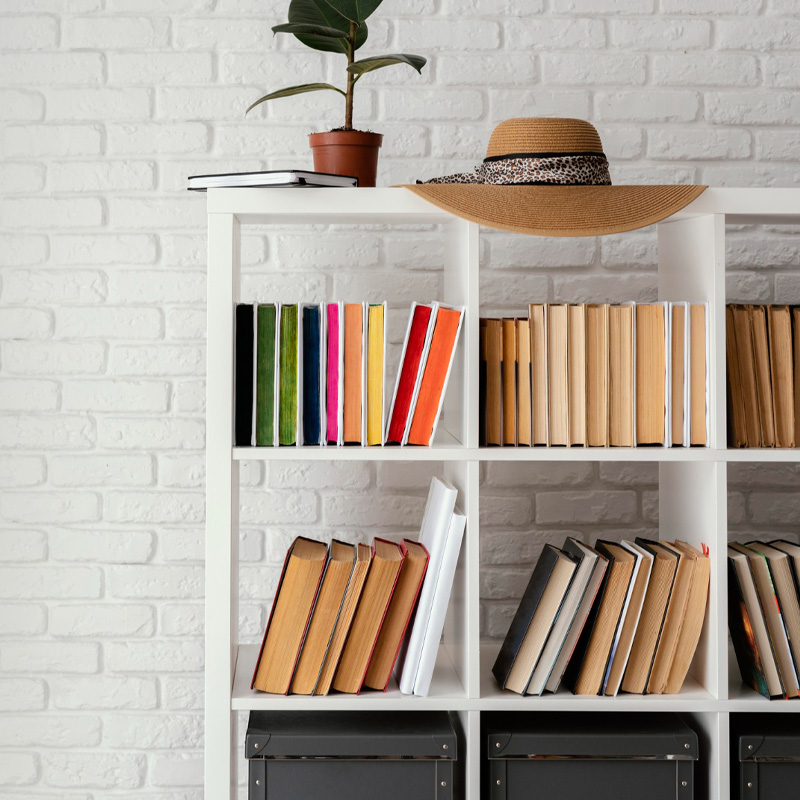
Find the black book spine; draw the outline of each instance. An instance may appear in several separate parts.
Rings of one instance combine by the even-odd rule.
[[[318,306],[303,308],[303,361],[302,365],[303,383],[303,444],[319,445],[320,441],[320,310]]]
[[[502,689],[505,685],[529,626],[559,557],[557,550],[549,543],[544,549],[535,567],[495,662],[492,671]]]
[[[234,446],[251,446],[253,430],[254,346],[254,308],[252,304],[236,304],[235,315],[234,382]]]

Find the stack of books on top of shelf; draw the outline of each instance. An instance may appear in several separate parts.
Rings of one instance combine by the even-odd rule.
[[[731,304],[726,307],[726,331],[729,443],[733,447],[795,447],[800,438],[800,309],[777,305],[772,306]]]
[[[464,316],[464,309],[438,303],[412,304],[399,368],[387,412],[386,334],[388,326],[386,302],[377,304],[332,302],[316,304],[237,304],[235,316],[234,437],[235,446],[432,444]]]
[[[729,629],[742,679],[748,685],[770,699],[799,697],[800,641],[800,547],[788,541],[778,540],[767,543],[755,541],[744,544],[735,543],[728,545],[728,611]]]
[[[667,302],[642,304],[530,304],[528,318],[485,318],[480,321],[481,445],[534,446],[707,446],[709,429],[708,374],[708,316],[706,303]]]
[[[326,695],[331,690],[358,694],[363,687],[385,691],[394,670],[402,693],[428,696],[466,521],[465,516],[456,508],[457,490],[445,480],[433,478],[418,541],[403,539],[400,544],[376,537],[371,546],[333,540],[330,545],[298,536],[287,553],[250,688],[278,694]]]
[[[682,541],[668,542],[638,538],[618,543],[598,540],[592,548],[569,536],[561,549],[547,543],[535,568],[492,670],[501,688],[531,696],[556,691],[562,682],[575,694],[616,696],[619,691],[642,694],[679,693],[693,658],[702,629],[709,594],[710,562],[706,546],[701,551]]]

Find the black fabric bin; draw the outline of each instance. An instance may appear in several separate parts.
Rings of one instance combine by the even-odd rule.
[[[691,800],[694,796],[693,766],[700,754],[697,734],[676,716],[669,714],[579,714],[570,712],[556,715],[535,713],[514,715],[510,720],[492,720],[484,728],[489,765],[489,800],[653,800]]]
[[[796,714],[787,714],[785,719],[770,721],[769,726],[753,725],[750,732],[740,734],[738,741],[740,772],[739,797],[743,800],[785,800],[800,797],[800,717]],[[743,728],[750,727],[743,724]]]
[[[454,762],[457,758],[457,737],[447,712],[286,712],[252,711],[250,715],[244,750],[249,763],[249,800],[450,800],[453,796]]]

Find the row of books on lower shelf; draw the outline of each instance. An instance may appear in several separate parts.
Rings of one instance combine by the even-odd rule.
[[[800,547],[783,539],[767,543],[755,541],[745,544],[733,543],[728,546],[728,616],[731,638],[743,682],[770,699],[797,698],[800,692]]]
[[[430,444],[434,437],[464,316],[464,309],[438,303],[412,304],[399,367],[387,413],[386,335],[388,326],[386,302],[376,304],[331,302],[318,304],[237,304],[235,318],[234,400],[234,442],[237,446]]]
[[[628,447],[643,445],[682,446],[707,445],[709,425],[708,378],[708,316],[706,303],[665,302],[641,304],[530,304],[527,318],[485,318],[480,321],[481,428],[481,445],[617,446]]]
[[[795,447],[800,439],[800,307],[729,304],[726,308],[726,332],[729,440],[733,447]]]
[[[402,693],[427,696],[429,690],[467,518],[456,509],[457,490],[445,480],[432,480],[418,541],[404,539],[399,544],[375,537],[371,548],[365,544],[354,545],[334,540],[329,545],[298,536],[287,553],[250,688],[278,694],[326,695],[330,690],[358,694],[363,687],[385,691],[394,670]]]
[[[639,538],[618,544],[598,539],[593,548],[569,536],[561,549],[547,543],[536,566],[493,667],[493,674],[501,687],[527,696],[556,691],[562,682],[575,694],[616,696],[619,692],[665,694],[679,693],[691,664],[703,626],[709,594],[710,560],[705,545],[702,552],[681,540],[670,543]]]

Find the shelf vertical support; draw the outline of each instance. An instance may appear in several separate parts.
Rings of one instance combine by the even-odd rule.
[[[231,692],[235,671],[238,635],[238,512],[239,473],[238,463],[232,459],[234,324],[234,306],[239,297],[239,222],[235,215],[226,213],[209,213],[208,220],[207,388],[206,469],[206,565],[213,565],[213,569],[206,569],[205,602],[205,796],[217,800],[233,800],[236,790],[236,741],[231,703]]]

